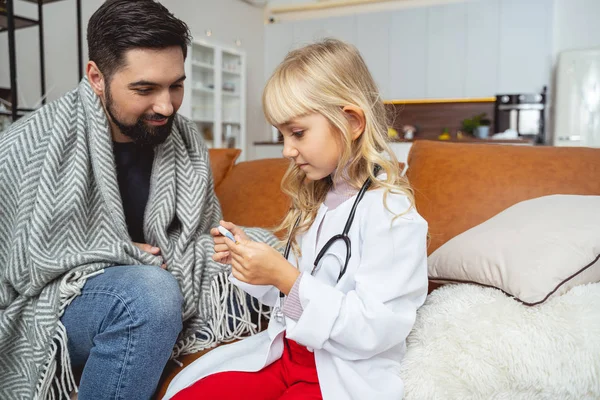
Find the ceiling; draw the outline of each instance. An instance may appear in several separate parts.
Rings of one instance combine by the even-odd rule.
[[[315,3],[321,3],[326,2],[332,0],[239,0],[246,3],[257,6],[261,7],[266,6],[282,6],[295,5]],[[337,1],[339,3],[344,1]]]

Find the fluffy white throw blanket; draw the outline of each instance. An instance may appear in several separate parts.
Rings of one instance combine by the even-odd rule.
[[[567,293],[534,307],[525,306],[513,300],[498,290],[465,284],[445,286],[434,291],[419,311],[414,329],[409,337],[407,354],[402,364],[402,373],[405,384],[405,400],[451,399],[569,400],[600,399],[600,283],[576,287]]]

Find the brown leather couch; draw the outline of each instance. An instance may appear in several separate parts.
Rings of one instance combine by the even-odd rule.
[[[417,209],[428,222],[431,239],[428,250],[429,254],[453,237],[486,220],[519,201],[552,194],[563,194],[600,195],[600,149],[517,146],[513,145],[466,143],[448,143],[432,141],[415,141],[409,154],[407,175],[415,191]],[[215,149],[210,154],[216,193],[221,203],[224,218],[239,225],[270,228],[276,226],[290,205],[287,199],[280,191],[280,182],[289,161],[283,159],[273,159],[234,163],[239,153],[235,150]],[[157,398],[162,398],[171,379],[182,369],[170,360],[157,391]],[[181,357],[180,361],[187,365],[206,352]]]

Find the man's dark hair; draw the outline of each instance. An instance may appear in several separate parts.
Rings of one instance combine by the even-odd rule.
[[[180,46],[183,52],[184,60],[187,55],[187,47],[190,43],[191,39],[190,31],[185,23],[174,16],[169,10],[159,3],[153,0],[108,0],[93,14],[88,23],[87,35],[89,59],[95,62],[100,70],[108,81],[117,70],[124,65],[124,54],[129,50],[137,48],[145,48],[160,49],[175,46]]]

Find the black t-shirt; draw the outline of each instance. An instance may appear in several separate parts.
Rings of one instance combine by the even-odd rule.
[[[152,147],[140,147],[133,143],[121,143],[113,142],[113,148],[115,157],[117,172],[117,178],[122,199],[125,217],[131,239],[135,242],[145,243],[143,228],[145,210],[149,195],[150,185],[150,180],[154,156],[154,151]]]

